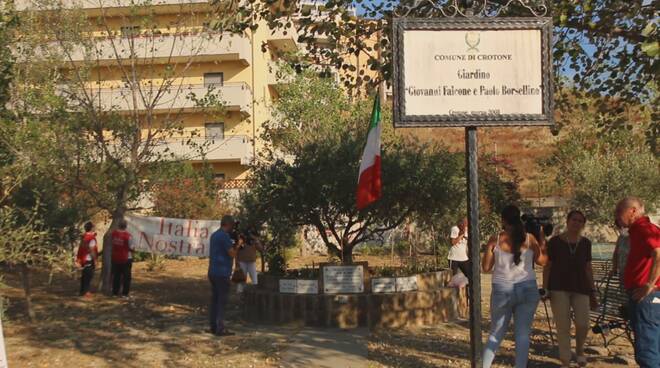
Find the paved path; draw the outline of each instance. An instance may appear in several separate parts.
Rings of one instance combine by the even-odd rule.
[[[329,329],[316,329],[306,328],[291,338],[287,348],[282,354],[281,366],[285,368],[297,368],[301,367],[308,368],[366,368],[368,363],[367,358],[367,341],[368,332],[367,328],[349,330]]]

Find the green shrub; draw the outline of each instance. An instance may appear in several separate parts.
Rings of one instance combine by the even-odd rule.
[[[163,255],[155,254],[150,254],[148,259],[147,260],[147,271],[152,272],[158,271],[162,271],[164,269],[165,265],[165,258]]]
[[[150,253],[145,252],[135,251],[132,255],[132,259],[134,263],[146,261],[150,257]]]

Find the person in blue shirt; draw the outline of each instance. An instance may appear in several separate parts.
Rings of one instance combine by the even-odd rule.
[[[208,273],[208,277],[212,287],[212,297],[209,310],[210,318],[210,332],[218,336],[230,336],[234,334],[226,329],[224,323],[225,310],[229,297],[231,281],[230,280],[234,261],[233,260],[237,253],[237,250],[230,236],[235,224],[234,220],[231,216],[227,215],[221,219],[221,228],[216,231],[211,235],[210,242],[210,252]]]

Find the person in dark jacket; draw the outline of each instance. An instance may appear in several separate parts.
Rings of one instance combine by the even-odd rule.
[[[234,227],[235,222],[233,218],[227,215],[222,218],[221,223],[221,228],[211,235],[210,244],[210,252],[208,272],[208,276],[212,289],[212,293],[209,311],[210,323],[210,332],[218,336],[230,336],[234,334],[227,330],[224,323],[225,311],[229,296],[231,282],[230,279],[232,272],[234,260],[238,251],[232,240],[230,235]]]

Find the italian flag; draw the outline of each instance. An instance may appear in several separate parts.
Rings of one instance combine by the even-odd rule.
[[[360,211],[380,198],[382,194],[381,187],[381,128],[380,105],[380,98],[376,94],[369,129],[367,141],[361,160],[357,191],[357,207]]]

